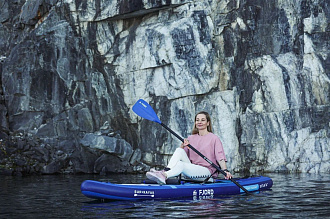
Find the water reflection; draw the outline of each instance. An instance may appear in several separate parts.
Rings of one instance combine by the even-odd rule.
[[[144,175],[113,175],[105,176],[84,175],[66,176],[60,175],[54,176],[8,177],[0,176],[0,190],[1,194],[0,205],[0,218],[68,218],[147,218],[160,217],[187,218],[191,217],[196,218],[204,217],[209,218],[239,218],[243,217],[266,218],[274,217],[279,218],[289,217],[316,218],[327,218],[330,214],[328,205],[330,198],[330,174],[266,174],[274,180],[273,190],[247,195],[239,195],[223,197],[215,197],[209,200],[157,200],[135,201],[114,201],[102,202],[89,199],[81,194],[80,185],[85,179],[91,179],[116,183],[139,183],[144,179]]]
[[[85,203],[83,210],[86,211],[93,212],[99,215],[104,214],[111,214],[117,217],[130,215],[129,217],[143,218],[154,217],[171,217],[175,218],[190,217],[202,217],[200,216],[211,218],[220,216],[223,217],[232,217],[233,215],[241,215],[259,212],[259,213],[268,212],[267,198],[270,196],[269,191],[264,191],[266,192],[255,193],[249,196],[245,195],[241,195],[228,197],[220,197],[209,200],[200,200],[196,201],[188,200],[151,200],[130,202],[124,201],[112,201],[103,203],[99,202],[91,202]],[[246,208],[248,206],[250,207],[244,212],[237,212],[238,210]],[[122,214],[124,210],[125,215]]]

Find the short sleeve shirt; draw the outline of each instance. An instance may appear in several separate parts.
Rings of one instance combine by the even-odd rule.
[[[212,133],[208,133],[207,135],[203,136],[197,135],[199,134],[190,135],[188,138],[190,144],[207,158],[213,162],[215,164],[217,164],[217,161],[223,160],[227,161],[225,155],[222,143],[218,136]],[[186,147],[184,148],[191,162],[194,164],[206,167],[210,170],[211,174],[215,172],[217,170],[209,164],[209,163],[196,153],[192,150],[187,147]],[[215,174],[213,176],[215,177],[219,174]]]

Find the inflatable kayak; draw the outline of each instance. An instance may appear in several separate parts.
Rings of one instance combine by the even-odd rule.
[[[160,199],[190,199],[195,200],[210,199],[217,196],[228,195],[232,195],[244,193],[244,191],[232,182],[228,180],[217,180],[213,183],[204,183],[206,184],[187,182],[182,182],[179,184],[168,184],[162,185],[145,183],[137,184],[115,184],[107,182],[103,182],[90,180],[86,180],[81,185],[81,192],[87,197],[95,199],[114,200],[125,200]],[[243,187],[250,192],[270,189],[273,184],[271,178],[262,176],[245,178],[235,180]]]

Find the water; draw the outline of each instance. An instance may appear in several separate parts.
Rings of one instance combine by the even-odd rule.
[[[144,179],[144,175],[110,175],[106,176],[84,175],[61,175],[17,177],[0,176],[0,218],[155,218],[246,218],[330,218],[330,173],[321,174],[263,174],[272,178],[274,183],[272,190],[255,193],[251,196],[243,195],[216,198],[211,200],[192,201],[184,200],[167,200],[127,201],[117,201],[101,202],[90,199],[82,195],[80,191],[80,183],[87,179],[105,180],[116,183],[138,183]]]

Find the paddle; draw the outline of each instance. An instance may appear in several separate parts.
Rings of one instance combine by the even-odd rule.
[[[151,121],[159,123],[161,125],[181,141],[184,142],[184,139],[177,134],[164,124],[161,122],[157,115],[152,108],[147,102],[142,99],[140,99],[133,105],[132,109],[137,115]],[[226,173],[219,166],[215,164],[196,149],[191,145],[190,144],[187,146],[200,156],[221,173],[226,177]],[[242,186],[233,179],[229,179],[240,188],[247,194],[249,194],[249,192]]]

